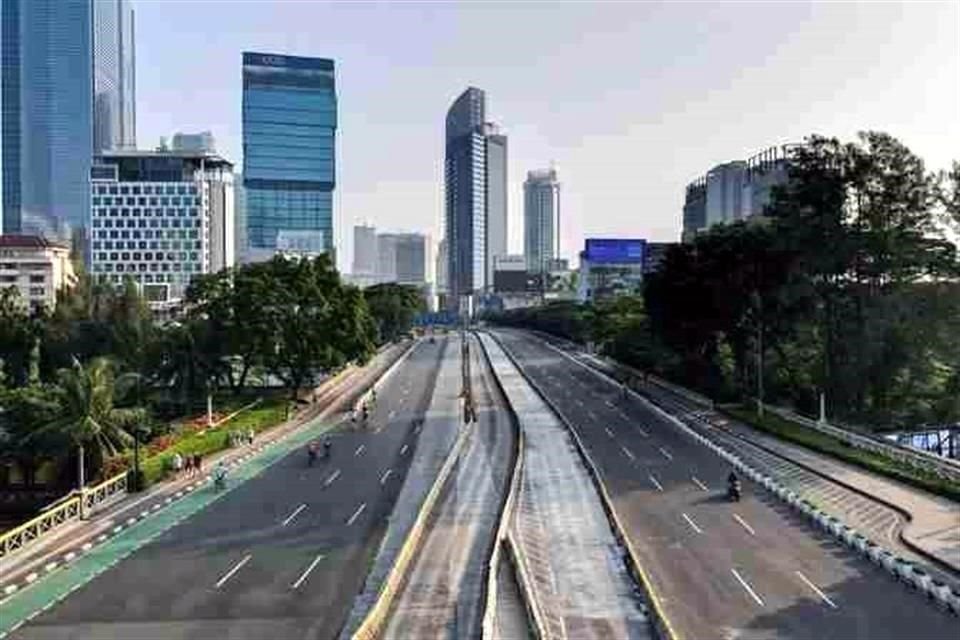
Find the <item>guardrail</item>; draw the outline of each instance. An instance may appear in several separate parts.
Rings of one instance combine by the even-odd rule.
[[[127,493],[127,473],[123,472],[109,479],[83,491],[80,497],[76,491],[56,506],[7,532],[0,535],[0,559],[24,548],[34,541],[66,523],[81,518],[81,499],[83,506],[83,512],[88,513],[114,498]]]
[[[483,640],[493,640],[496,636],[496,627],[498,588],[497,578],[502,550],[506,552],[506,557],[513,567],[517,575],[529,621],[533,624],[534,636],[539,639],[545,637],[545,630],[537,607],[532,601],[531,590],[510,537],[509,531],[517,495],[519,490],[524,458],[524,435],[519,419],[502,386],[500,379],[490,366],[491,375],[505,402],[516,436],[516,450],[512,476],[501,512],[501,517],[487,571],[486,603],[481,636]],[[489,363],[489,354],[482,338],[478,338],[484,355]]]
[[[381,636],[389,620],[389,615],[400,588],[423,538],[428,520],[446,481],[455,465],[466,440],[469,431],[465,426],[461,426],[459,435],[428,493],[387,577],[380,589],[376,601],[352,636],[353,640],[372,640]]]
[[[601,498],[601,504],[610,524],[615,539],[621,548],[625,551],[623,561],[628,571],[644,594],[646,602],[650,605],[647,610],[648,615],[652,610],[651,623],[659,637],[665,640],[679,640],[680,636],[676,632],[666,615],[655,587],[640,562],[639,558],[613,505],[612,499],[603,481],[602,475],[590,456],[577,431],[565,416],[548,397],[544,391],[521,367],[511,352],[494,336],[507,356],[521,375],[543,400],[567,429]]]

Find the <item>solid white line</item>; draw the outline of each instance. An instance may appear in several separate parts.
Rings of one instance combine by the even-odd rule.
[[[338,469],[331,474],[324,483],[324,487],[327,487],[335,481],[340,475],[341,471]]]
[[[654,484],[658,491],[663,492],[664,490],[662,486],[656,478],[652,474],[648,475],[648,476],[652,483]]]
[[[686,513],[681,513],[682,516],[694,530],[697,534],[701,534],[704,532],[698,526]]]
[[[393,473],[392,469],[387,469],[382,475],[380,479],[380,484],[383,485],[386,481],[389,476]]]
[[[348,526],[352,525],[359,516],[365,509],[367,503],[362,503],[350,518],[346,521],[346,525]]]
[[[816,586],[810,581],[798,570],[795,573],[799,576],[804,583],[808,586],[826,603],[831,607],[835,609],[839,607],[829,598]]]
[[[302,510],[306,508],[307,504],[301,504],[284,520],[282,522],[281,526],[287,526]]]
[[[364,450],[365,449],[365,445],[360,445],[355,451],[355,456],[359,456]]]
[[[607,434],[610,438],[615,438],[615,436],[613,432],[607,427],[605,427],[605,430]]]
[[[760,606],[764,606],[764,602],[756,593],[745,580],[737,571],[736,569],[731,568],[731,571],[735,577],[741,585],[749,594]]]
[[[636,460],[635,459],[635,456],[627,448],[622,445],[621,444],[621,449],[626,456],[632,461]]]
[[[662,447],[658,447],[659,450],[662,455],[669,460],[672,460],[673,458],[672,454],[668,451]]]
[[[400,454],[400,455],[404,455],[406,452],[408,448],[408,446],[409,445],[405,444],[401,447]]]
[[[321,560],[325,557],[324,554],[318,554],[317,556],[291,587],[293,589],[297,589],[307,577],[319,562]]]
[[[709,491],[708,487],[695,476],[692,476],[692,479],[693,483],[697,485],[701,490],[705,491]]]
[[[756,535],[754,529],[735,512],[732,517],[740,524],[752,535]]]
[[[219,588],[231,577],[250,560],[252,556],[248,554],[236,565],[216,583],[215,588]]]

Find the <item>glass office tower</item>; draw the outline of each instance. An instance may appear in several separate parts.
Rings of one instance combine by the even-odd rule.
[[[89,183],[93,154],[104,149],[135,145],[133,30],[133,11],[128,0],[2,0],[2,74],[0,78],[2,105],[3,233],[35,234],[63,241],[71,240],[79,232],[81,240],[90,218]]]
[[[333,250],[332,198],[335,185],[335,137],[337,121],[337,103],[333,60],[246,52],[243,56],[243,179],[246,227],[245,261],[265,260],[277,252],[310,255]]]

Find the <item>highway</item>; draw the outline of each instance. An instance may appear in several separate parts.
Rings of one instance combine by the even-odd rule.
[[[511,331],[496,331],[497,336],[564,417],[576,428],[611,494],[615,508],[678,636],[688,640],[738,638],[882,639],[953,640],[960,632],[957,619],[930,606],[878,569],[816,531],[759,488],[745,482],[745,500],[730,504],[722,494],[729,468],[722,459],[687,436],[640,398],[622,399],[618,387],[604,377],[576,363],[529,335]]]
[[[480,636],[484,607],[487,562],[492,550],[504,499],[510,480],[516,444],[514,428],[479,342],[470,336],[471,385],[477,409],[477,422],[469,427],[467,439],[431,517],[429,528],[406,580],[398,596],[385,634],[385,638],[472,638]]]
[[[429,405],[440,360],[451,353],[444,338],[433,345],[421,340],[398,370],[383,383],[368,427],[345,422],[332,436],[332,456],[309,469],[305,452],[297,449],[252,480],[234,487],[217,501],[167,532],[79,589],[59,604],[18,630],[10,637],[39,640],[121,638],[127,640],[232,638],[237,639],[335,638],[363,581],[368,564],[377,547],[416,441],[415,425]]]

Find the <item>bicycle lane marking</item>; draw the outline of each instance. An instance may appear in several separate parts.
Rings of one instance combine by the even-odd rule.
[[[59,602],[159,536],[245,482],[254,478],[278,461],[316,436],[335,427],[339,423],[325,423],[317,421],[289,434],[242,465],[233,468],[228,475],[228,488],[218,493],[212,490],[212,482],[208,482],[171,504],[128,527],[63,567],[13,594],[0,603],[0,639]]]

